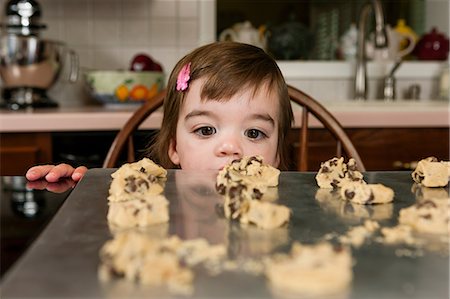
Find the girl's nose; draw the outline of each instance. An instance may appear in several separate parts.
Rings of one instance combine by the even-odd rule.
[[[242,148],[238,138],[233,137],[229,137],[222,140],[221,140],[217,147],[216,152],[217,155],[222,157],[227,156],[231,156],[234,158],[238,158],[242,156]]]

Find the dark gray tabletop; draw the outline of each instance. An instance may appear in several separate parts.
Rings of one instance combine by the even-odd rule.
[[[381,183],[394,189],[395,193],[394,204],[371,206],[353,206],[339,200],[321,200],[327,193],[321,194],[314,179],[315,173],[283,172],[280,177],[279,202],[292,208],[292,217],[288,226],[273,230],[260,230],[253,227],[242,227],[237,223],[231,223],[216,214],[216,205],[222,200],[214,191],[215,177],[214,173],[199,173],[173,170],[169,172],[164,193],[169,200],[171,219],[168,225],[168,234],[175,234],[185,239],[203,237],[215,244],[221,243],[228,244],[229,255],[256,257],[289,249],[293,241],[315,243],[329,233],[343,234],[351,227],[361,224],[367,219],[378,220],[381,225],[392,226],[396,224],[399,210],[415,203],[418,192],[412,192],[412,180],[409,172],[365,172],[365,180],[370,183]],[[98,252],[104,243],[112,238],[106,219],[108,190],[113,169],[91,169],[72,192],[47,228],[24,255],[5,276],[1,285],[1,298],[134,298],[171,297],[167,293],[159,292],[121,279],[107,284],[100,282],[97,274],[100,261]],[[423,256],[398,256],[394,253],[406,245],[389,246],[373,242],[352,250],[355,261],[353,269],[354,279],[346,298],[449,298],[449,257],[433,251],[425,251]],[[214,278],[200,272],[195,279],[195,298],[271,298],[272,294],[266,285],[264,277],[238,272],[225,272]]]

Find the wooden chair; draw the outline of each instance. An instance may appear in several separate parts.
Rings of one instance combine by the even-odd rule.
[[[292,101],[298,104],[302,107],[302,114],[300,134],[300,143],[297,155],[297,170],[305,172],[308,168],[308,151],[309,113],[323,124],[324,128],[328,130],[336,140],[336,157],[342,156],[342,151],[350,158],[354,158],[360,171],[365,171],[364,165],[356,149],[340,123],[337,120],[328,110],[317,101],[303,92],[291,86],[288,86],[288,92]],[[149,115],[162,106],[166,93],[165,89],[157,95],[145,103],[135,112],[116,136],[109,150],[103,165],[103,167],[108,168],[116,167],[118,162],[119,156],[127,144],[127,161],[131,162],[135,161],[134,150],[132,135]]]

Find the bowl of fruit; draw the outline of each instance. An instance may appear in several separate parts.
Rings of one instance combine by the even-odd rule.
[[[124,104],[141,103],[153,97],[164,88],[165,80],[164,73],[161,65],[146,54],[138,54],[132,58],[129,70],[92,70],[85,73],[86,82],[90,92],[94,99],[104,104]]]

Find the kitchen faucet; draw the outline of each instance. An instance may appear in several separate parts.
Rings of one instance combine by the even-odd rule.
[[[357,44],[358,42],[355,81],[355,93],[354,98],[357,100],[367,100],[367,62],[365,40],[365,30],[367,19],[371,10],[374,12],[376,25],[375,28],[375,50],[387,50],[387,46],[388,42],[385,28],[383,8],[380,0],[371,0],[364,4],[360,14],[358,29],[358,35]]]

